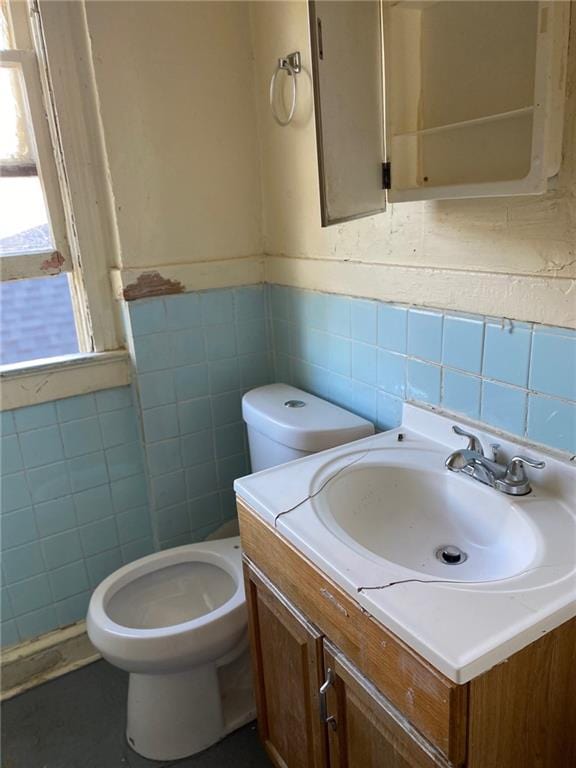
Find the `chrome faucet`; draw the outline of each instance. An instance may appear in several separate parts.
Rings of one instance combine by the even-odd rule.
[[[445,462],[446,468],[454,472],[462,472],[473,479],[490,486],[506,494],[519,496],[529,494],[532,489],[525,471],[524,464],[540,470],[546,466],[544,461],[536,461],[524,456],[514,456],[507,465],[498,462],[497,450],[499,446],[493,445],[493,460],[489,459],[485,456],[481,442],[478,437],[454,425],[452,429],[456,434],[468,438],[468,448],[455,451],[449,455]]]

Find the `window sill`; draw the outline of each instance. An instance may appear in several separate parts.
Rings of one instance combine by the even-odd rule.
[[[130,357],[125,349],[111,352],[71,355],[31,362],[19,363],[0,367],[1,400],[0,410],[8,410],[130,384],[131,376]]]

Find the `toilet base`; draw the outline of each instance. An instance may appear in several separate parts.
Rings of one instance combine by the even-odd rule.
[[[126,734],[129,745],[141,756],[154,760],[176,760],[204,750],[223,738],[229,733],[255,718],[255,710],[251,682],[251,672],[248,650],[244,651],[225,666],[217,663],[206,664],[192,669],[164,675],[130,674],[129,681]]]

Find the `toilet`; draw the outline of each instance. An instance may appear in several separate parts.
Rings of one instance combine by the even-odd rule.
[[[247,426],[252,473],[375,434],[372,423],[322,399],[289,385],[278,383],[253,389],[244,395],[242,405],[243,418]]]
[[[176,760],[203,750],[255,717],[247,634],[247,617],[239,536],[172,548],[137,560],[112,573],[94,590],[88,610],[87,629],[91,642],[107,661],[130,673],[127,712],[127,739],[132,748],[144,757],[157,760]],[[257,471],[370,435],[374,432],[373,424],[308,393],[284,384],[272,384],[245,393],[242,405],[247,426],[252,470]]]

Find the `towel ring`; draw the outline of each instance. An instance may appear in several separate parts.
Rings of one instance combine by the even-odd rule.
[[[296,75],[300,73],[301,69],[301,60],[299,52],[294,52],[278,59],[277,66],[271,78],[269,94],[270,104],[273,117],[280,126],[286,126],[292,121],[295,111],[297,99],[297,84]],[[278,115],[275,104],[275,95],[276,83],[279,73],[283,70],[287,72],[288,76],[292,78],[292,92],[291,105],[287,117],[283,118]]]

